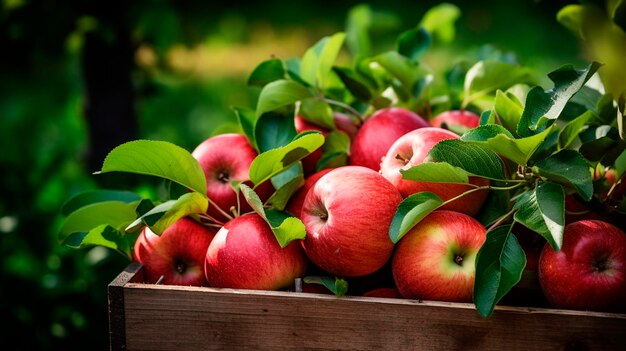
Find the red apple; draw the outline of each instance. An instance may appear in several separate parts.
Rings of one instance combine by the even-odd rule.
[[[458,212],[442,210],[436,210],[428,215],[407,233],[398,243],[392,258],[392,271],[395,283],[402,296],[406,298],[458,302],[471,302],[475,275],[475,258],[486,237],[486,230],[484,226],[472,217]]]
[[[547,243],[542,251],[539,263],[539,281],[545,296],[552,306],[559,308],[602,311],[623,310],[626,306],[626,233],[614,226],[606,222],[597,220],[582,220],[566,225],[561,249],[558,253]]]
[[[143,268],[145,280],[150,283],[155,283],[162,278],[162,284],[173,285],[182,285],[207,286],[203,268],[206,251],[215,234],[212,229],[190,218],[182,218],[167,228],[160,236],[152,232],[148,227],[144,228],[135,242],[134,251],[135,260],[143,264]]]
[[[307,255],[312,262],[331,275],[346,277],[355,277],[370,274],[383,267],[390,257],[394,246],[388,235],[388,230],[397,207],[402,199],[396,188],[378,173],[368,168],[357,166],[342,166],[332,170],[320,178],[308,192],[302,208],[302,217],[307,233],[306,239],[302,242]]]
[[[231,209],[237,207],[237,196],[230,182],[235,181],[249,181],[249,169],[252,162],[258,153],[249,142],[245,135],[230,133],[210,137],[197,146],[192,153],[199,163],[205,174],[207,182],[207,195],[213,203],[208,206],[207,214],[221,222],[225,222],[228,218],[221,213],[217,207],[228,214],[232,214]],[[267,200],[274,190],[270,182],[265,182],[255,189],[262,201]],[[251,210],[251,208],[240,193],[239,200],[242,214]]]
[[[277,290],[293,286],[295,278],[302,277],[306,270],[306,257],[299,243],[295,242],[288,244],[285,248],[281,248],[267,222],[256,213],[250,213],[233,219],[226,223],[217,233],[206,251],[205,272],[208,283],[211,287],[268,290]]]
[[[286,211],[290,213],[296,217],[301,218],[301,212],[304,201],[308,192],[321,177],[333,169],[328,167],[328,169],[324,169],[314,173],[307,178],[304,183],[290,198],[285,209]]]
[[[476,114],[470,111],[464,110],[448,110],[450,111],[445,111],[439,114],[429,121],[431,126],[443,128],[445,125],[456,131],[457,130],[453,128],[471,129],[476,128],[480,123],[480,117]]]
[[[458,135],[446,129],[433,127],[418,129],[407,133],[394,142],[383,159],[381,166],[381,174],[397,187],[403,197],[407,197],[418,192],[428,191],[437,194],[442,200],[446,201],[474,188],[474,186],[466,184],[429,182],[423,182],[403,179],[400,170],[405,170],[422,163],[434,145],[443,140],[450,139],[459,139]],[[451,210],[461,212],[472,216],[478,213],[488,194],[488,189],[473,192],[448,204],[444,205],[441,209]],[[489,180],[479,177],[470,177],[470,183],[477,186],[489,185]]]
[[[334,112],[334,121],[336,129],[347,134],[351,141],[358,131],[358,127],[349,115],[337,112]],[[318,148],[302,160],[303,172],[305,176],[309,176],[317,171],[317,165],[322,156],[322,148]],[[296,115],[294,119],[295,128],[298,133],[305,131],[313,130],[321,132],[325,137],[329,132],[329,130],[325,128],[308,121],[299,115]]]
[[[403,108],[393,107],[379,110],[364,121],[351,144],[349,164],[354,165],[367,167],[376,171],[380,170],[380,165],[382,157],[386,154],[390,146],[400,137],[410,131],[429,126],[428,122],[418,115],[411,111]]]

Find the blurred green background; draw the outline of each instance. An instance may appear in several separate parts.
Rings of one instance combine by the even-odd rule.
[[[0,202],[0,308],[3,326],[0,330],[0,349],[9,350],[108,349],[107,285],[129,261],[104,248],[76,251],[61,246],[55,237],[63,218],[59,213],[65,199],[81,191],[97,188],[126,189],[149,193],[158,186],[149,179],[117,175],[97,176],[91,173],[98,170],[106,153],[124,141],[145,138],[169,141],[190,150],[210,135],[234,128],[233,106],[253,107],[257,92],[246,87],[246,79],[258,63],[273,56],[285,59],[302,55],[307,48],[322,37],[345,30],[347,14],[361,2],[311,1],[269,1],[251,4],[203,1],[103,1],[2,0],[0,12],[0,159],[2,196]],[[450,1],[462,10],[456,25],[456,37],[450,45],[434,47],[425,59],[432,67],[445,67],[465,55],[479,55],[496,51],[515,56],[521,63],[547,73],[566,63],[585,63],[577,40],[555,20],[556,12],[571,1],[488,0],[477,2]],[[393,47],[396,35],[418,24],[425,11],[440,2],[387,0],[368,4],[375,15],[371,34],[377,50]]]

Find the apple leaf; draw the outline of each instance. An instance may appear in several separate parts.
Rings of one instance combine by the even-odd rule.
[[[105,158],[101,171],[95,173],[124,172],[154,176],[170,180],[206,196],[207,187],[205,174],[196,159],[186,150],[174,144],[162,141],[137,140],[122,144],[113,149]]]
[[[588,123],[594,116],[591,111],[587,111],[570,122],[561,128],[559,135],[559,148],[563,149],[571,145],[576,139],[580,133],[588,128]]]
[[[534,189],[522,193],[516,201],[513,207],[517,210],[514,215],[514,220],[544,237],[556,251],[560,250],[562,243],[565,223],[564,216],[564,203],[565,195],[563,187],[559,184],[547,181],[541,183]]]
[[[250,179],[253,183],[256,186],[268,180],[272,177],[288,168],[305,157],[318,148],[324,143],[324,138],[320,132],[310,132],[297,138],[285,146],[266,151],[258,155],[253,161],[250,167],[249,172]]]
[[[529,68],[501,61],[488,60],[478,62],[467,71],[464,84],[464,98],[462,104],[462,108],[466,108],[472,102],[499,89],[506,89],[518,83],[530,83],[532,80],[531,70]]]
[[[423,55],[428,51],[432,44],[432,38],[427,30],[421,26],[417,28],[413,28],[400,34],[397,41],[398,48],[397,51],[402,55],[410,59],[415,62],[418,62]]]
[[[184,194],[177,199],[164,202],[156,206],[138,218],[125,229],[126,232],[136,231],[144,225],[148,225],[155,234],[159,235],[171,225],[181,218],[191,215],[198,214],[205,214],[209,205],[208,199],[195,192]]]
[[[300,116],[318,126],[331,130],[335,129],[333,110],[327,102],[316,97],[312,97],[301,100],[298,112]]]
[[[275,110],[279,108],[293,104],[297,101],[313,96],[307,87],[293,80],[280,79],[269,83],[264,86],[259,95],[257,103],[256,112],[257,116],[260,116],[267,112]]]
[[[541,126],[548,125],[546,120],[553,120],[557,119],[565,107],[566,103],[578,92],[591,76],[597,71],[601,64],[597,62],[592,62],[586,69],[580,70],[575,70],[572,65],[565,65],[547,75],[554,82],[554,88],[547,91],[538,86],[535,87],[528,92],[524,110],[517,128],[518,135],[526,137],[535,134]]]
[[[327,134],[323,145],[322,146],[322,155],[320,160],[319,160],[316,168],[318,171],[325,168],[332,168],[347,165],[350,146],[350,137],[344,132],[335,130]]]
[[[286,247],[290,243],[295,240],[301,240],[305,238],[306,234],[306,230],[304,225],[301,220],[290,215],[289,213],[270,208],[266,210],[263,205],[263,204],[259,197],[252,188],[243,183],[240,184],[240,189],[246,200],[257,214],[263,218],[269,225],[277,241],[282,248]]]
[[[462,13],[457,6],[450,3],[441,3],[429,9],[424,15],[421,21],[421,26],[427,30],[435,38],[442,43],[450,43],[454,40],[455,34],[455,23]]]
[[[521,280],[522,273],[526,265],[526,259],[525,254],[516,237],[511,234],[511,225],[497,227],[487,233],[486,240],[478,252],[476,259],[476,275],[474,285],[473,295],[474,303],[479,314],[485,318],[490,316],[493,312],[495,306],[506,293]]]
[[[108,225],[119,231],[136,219],[136,208],[139,201],[129,203],[124,201],[104,201],[94,203],[78,208],[66,217],[59,231],[58,239],[61,243],[69,236],[74,233],[84,233],[102,225]]]
[[[469,181],[468,173],[464,170],[458,167],[453,166],[445,162],[425,162],[414,166],[406,170],[400,170],[403,179],[418,181],[429,182],[461,183],[467,184]]]
[[[457,139],[447,139],[439,142],[430,150],[425,161],[446,162],[453,166],[458,167],[472,174],[493,179],[506,179],[503,162],[496,153],[483,145],[476,144]]]
[[[616,179],[620,179],[626,172],[626,151],[625,149],[617,158],[615,162],[616,178]]]
[[[564,149],[540,161],[532,167],[533,171],[553,181],[575,187],[578,192],[586,202],[592,199],[593,193],[593,184],[589,166],[583,156],[577,151],[568,149]]]
[[[284,210],[285,207],[290,198],[304,183],[304,178],[302,168],[302,164],[299,162],[294,164],[286,170],[272,177],[271,180],[273,186],[276,190],[267,201],[270,204],[278,210]]]
[[[523,111],[523,107],[514,94],[509,92],[503,92],[497,89],[496,94],[494,109],[498,118],[503,126],[511,133],[515,133],[515,132]]]
[[[244,134],[248,139],[250,143],[254,147],[258,150],[258,147],[256,143],[255,130],[255,125],[257,120],[257,116],[255,111],[251,109],[243,107],[234,107],[234,111],[237,118],[239,124]]]
[[[435,194],[430,192],[421,192],[409,196],[400,203],[393,217],[389,230],[389,234],[391,241],[395,244],[412,228],[430,213],[442,205],[443,201]]]
[[[80,193],[68,199],[62,206],[61,213],[63,216],[67,216],[82,207],[99,202],[114,201],[118,201],[126,203],[131,203],[143,200],[138,194],[128,191],[124,191],[100,189],[98,190],[91,190]]]
[[[285,115],[273,112],[269,112],[260,116],[254,127],[256,144],[260,153],[287,145],[292,141],[297,134],[292,115]]]
[[[303,240],[306,236],[306,230],[303,222],[299,219],[290,215],[291,214],[271,208],[265,211],[265,220],[269,223],[276,238],[280,246],[284,248],[294,240]]]
[[[521,138],[514,138],[510,132],[501,126],[492,124],[477,127],[471,130],[462,136],[460,140],[486,146],[493,151],[514,162],[520,165],[526,165],[535,152],[547,138],[550,133],[555,129],[549,128],[538,134],[529,137]]]
[[[372,99],[372,88],[365,78],[363,78],[350,68],[344,67],[333,67],[334,71],[342,82],[347,90],[357,99],[363,101],[368,101]]]
[[[480,223],[487,227],[493,224],[510,210],[510,203],[511,197],[509,191],[504,191],[494,190],[489,192],[485,201],[481,207],[479,213],[474,216]]]
[[[419,92],[424,89],[425,85],[432,81],[432,73],[425,68],[405,57],[395,51],[391,51],[377,55],[370,60],[377,63],[381,66],[394,78],[400,83],[401,87],[396,87],[396,92],[405,100],[415,96],[414,94]],[[416,91],[416,85],[421,79],[425,79],[425,83],[420,85],[419,89]]]
[[[314,45],[306,51],[302,58],[300,69],[300,76],[312,86],[322,89],[325,87],[326,80],[341,49],[346,36],[342,31],[329,37],[328,36],[321,39]]]
[[[75,232],[66,237],[63,243],[66,246],[75,249],[83,249],[95,246],[100,246],[112,249],[121,254],[128,259],[132,260],[133,249],[138,233],[132,234],[124,233],[107,224],[103,224],[85,232]]]
[[[316,284],[324,286],[336,296],[339,297],[343,296],[347,293],[348,289],[348,283],[345,279],[334,277],[336,278],[325,276],[307,276],[303,278],[303,282],[310,284]]]
[[[262,87],[269,83],[280,79],[284,79],[286,73],[285,68],[283,62],[279,59],[274,58],[261,62],[252,72],[248,79],[247,84],[250,86],[255,86]]]

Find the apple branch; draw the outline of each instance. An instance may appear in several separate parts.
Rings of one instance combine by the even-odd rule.
[[[363,116],[355,109],[351,106],[345,103],[338,101],[322,97],[323,101],[324,101],[329,104],[341,107],[348,111],[356,117],[361,124],[364,120]]]

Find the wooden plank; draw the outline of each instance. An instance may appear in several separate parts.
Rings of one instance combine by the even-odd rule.
[[[626,350],[626,315],[622,314],[498,306],[492,317],[485,319],[479,316],[472,304],[465,304],[381,298],[343,297],[303,293],[236,290],[152,285],[128,283],[124,289],[126,350],[288,350],[292,349],[311,350],[517,350]]]
[[[128,283],[140,277],[141,264],[134,262],[126,267],[108,286],[109,329],[110,349],[113,350],[121,350],[125,349],[126,340],[125,329],[125,317],[124,286]]]

